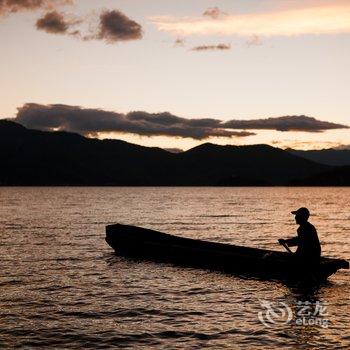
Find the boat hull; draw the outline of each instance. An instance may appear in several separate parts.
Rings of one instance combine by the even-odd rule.
[[[139,259],[170,263],[177,265],[220,271],[237,274],[253,276],[262,278],[295,280],[308,279],[323,281],[341,268],[349,268],[348,262],[344,260],[327,258],[321,258],[320,266],[315,270],[311,271],[305,266],[298,264],[296,259],[291,253],[259,249],[205,241],[179,237],[152,230],[142,228],[134,226],[115,224],[106,227],[106,242],[120,255]]]

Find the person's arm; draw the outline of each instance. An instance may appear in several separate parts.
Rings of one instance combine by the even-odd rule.
[[[294,237],[286,240],[285,241],[288,246],[297,246],[299,243],[299,239],[298,237]]]
[[[280,239],[279,242],[281,244],[285,243],[286,244],[289,246],[296,246],[299,244],[299,240],[298,237],[292,237],[294,238],[286,239]]]

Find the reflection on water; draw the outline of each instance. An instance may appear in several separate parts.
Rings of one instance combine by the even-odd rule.
[[[350,189],[304,188],[0,188],[0,256],[2,268],[0,274],[0,347],[50,345],[59,348],[104,348],[114,346],[129,348],[187,348],[196,347],[264,349],[279,348],[345,349],[350,347],[349,284],[349,271],[341,271],[318,290],[303,290],[280,283],[247,279],[202,270],[184,269],[165,264],[132,261],[116,256],[104,241],[104,225],[116,222],[143,226],[183,236],[264,248],[283,249],[276,245],[277,238],[293,235],[296,228],[290,211],[301,206],[308,206],[314,214],[310,220],[318,229],[325,255],[349,258],[350,202]],[[319,302],[327,305],[329,328],[279,322],[267,328],[258,319],[262,300],[287,303],[296,318],[298,302]]]

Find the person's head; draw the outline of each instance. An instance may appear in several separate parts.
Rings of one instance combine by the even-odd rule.
[[[299,224],[299,225],[307,222],[309,218],[310,214],[309,210],[307,208],[303,207],[302,207],[295,211],[290,212],[295,216],[296,223]]]

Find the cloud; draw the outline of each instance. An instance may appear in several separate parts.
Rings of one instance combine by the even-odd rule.
[[[284,116],[280,117],[263,119],[247,120],[231,120],[224,123],[221,127],[232,129],[259,130],[293,131],[316,132],[321,132],[327,130],[338,129],[342,129],[349,128],[349,126],[334,123],[325,121],[321,121],[311,117],[302,115],[298,116]]]
[[[14,120],[23,125],[30,128],[51,131],[59,130],[79,133],[88,136],[95,136],[99,134],[108,132],[129,133],[146,136],[164,136],[199,139],[199,140],[211,137],[246,137],[256,135],[255,132],[246,130],[267,130],[290,131],[320,132],[325,130],[347,128],[348,126],[318,120],[314,118],[303,116],[290,116],[274,118],[250,120],[232,120],[225,122],[221,120],[209,118],[191,119],[179,117],[167,112],[159,113],[150,113],[142,111],[134,111],[126,114],[109,111],[59,104],[46,105],[31,103],[27,103],[18,109],[17,115]]]
[[[108,10],[103,12],[100,16],[100,23],[99,32],[96,38],[99,39],[104,40],[109,43],[113,43],[119,41],[136,40],[142,38],[142,26],[129,18],[119,10],[114,10],[108,11]]]
[[[0,15],[2,15],[10,13],[14,13],[24,11],[33,11],[41,9],[52,9],[58,6],[73,4],[73,0],[0,0]]]
[[[92,40],[103,40],[109,43],[124,41],[141,39],[143,35],[142,26],[128,17],[119,10],[105,10],[100,14],[98,27],[93,33],[83,35],[81,29],[69,31],[72,26],[83,23],[82,19],[72,17],[68,19],[66,15],[55,10],[59,6],[68,5],[73,4],[73,0],[0,0],[0,16],[21,11],[26,11],[47,10],[47,13],[37,20],[36,24],[36,28],[51,34],[66,34],[74,36],[85,41]]]
[[[195,51],[200,51],[217,50],[229,50],[231,49],[231,45],[225,44],[218,44],[216,45],[202,45],[194,47],[190,50]]]
[[[36,25],[37,29],[45,31],[48,33],[57,34],[66,34],[70,28],[70,27],[80,23],[80,20],[74,19],[68,20],[70,19],[65,18],[65,15],[56,11],[52,11],[47,13],[42,17],[37,20]],[[71,34],[75,34],[78,32],[73,32]]]
[[[302,150],[322,150],[326,149],[345,150],[350,150],[350,145],[342,144],[341,142],[323,141],[308,141],[286,140],[275,140],[270,143],[276,147],[277,147],[285,149]]]
[[[253,132],[241,131],[234,131],[226,130],[221,127],[222,122],[220,120],[207,118],[197,119],[188,119],[175,116],[167,112],[162,113],[132,112],[125,114],[97,109],[85,109],[77,106],[61,105],[63,104],[45,105],[29,103],[18,109],[18,113],[15,121],[29,128],[51,131],[60,130],[75,132],[88,136],[95,136],[102,132],[110,132],[129,133],[147,136],[166,136],[199,139],[199,140],[211,137],[243,137],[255,135]]]
[[[308,34],[323,34],[346,33],[350,33],[350,5],[349,1],[336,1],[320,4],[304,5],[304,7],[269,11],[254,13],[232,14],[219,18],[213,21],[212,15],[210,18],[200,17],[184,17],[164,16],[152,17],[151,20],[156,26],[158,30],[168,32],[177,35],[185,36],[194,35],[233,35],[249,37],[253,35],[264,36],[290,36]],[[215,15],[215,11],[211,12]]]
[[[333,148],[339,151],[350,151],[350,145],[345,144],[338,142],[339,143],[331,148]]]
[[[335,147],[334,148],[334,149],[341,150],[350,150],[350,145],[348,144],[339,144]]]
[[[203,16],[205,16],[209,17],[213,19],[218,19],[222,17],[223,16],[227,15],[227,14],[223,12],[217,7],[209,7],[203,14]]]
[[[37,21],[36,26],[38,30],[42,30],[52,34],[65,34],[75,36],[75,37],[84,41],[97,40],[103,40],[109,43],[114,43],[120,41],[134,40],[142,38],[142,26],[130,19],[128,17],[118,10],[113,10],[109,11],[105,10],[100,14],[98,24],[95,29],[90,29],[87,35],[81,27],[73,31],[68,30],[73,26],[84,23],[84,20],[76,17],[72,15],[68,16],[62,13],[56,11],[52,11],[47,13]]]

